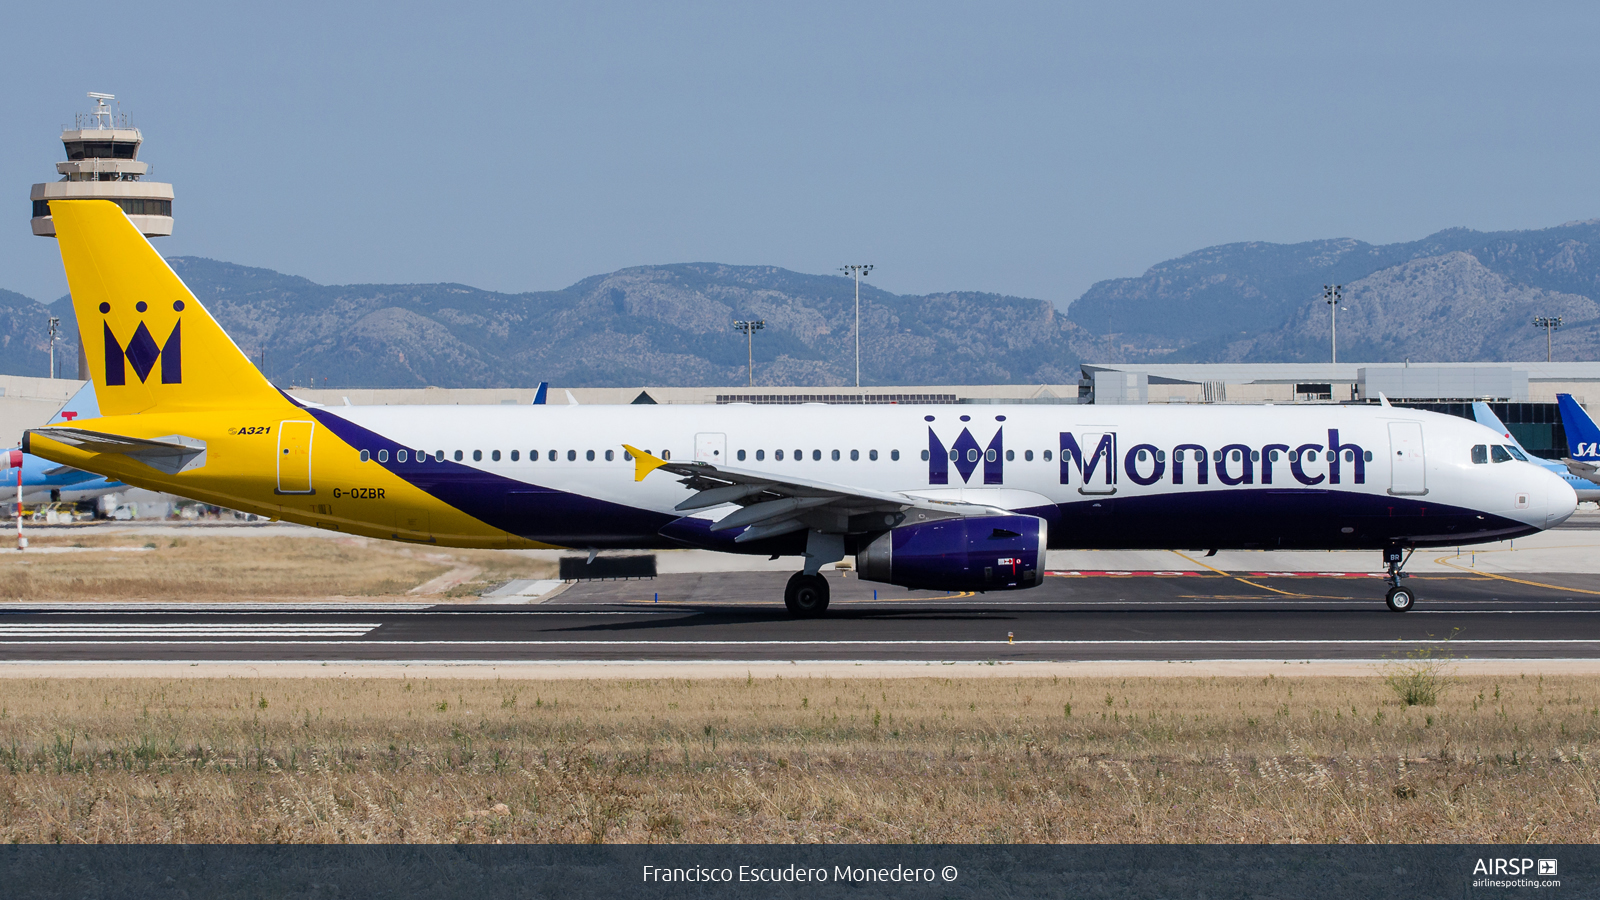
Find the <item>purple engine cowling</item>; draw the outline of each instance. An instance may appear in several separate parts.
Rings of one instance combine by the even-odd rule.
[[[1043,583],[1047,527],[1045,520],[1025,514],[948,519],[904,525],[883,534],[855,555],[861,579],[920,589],[988,591],[1013,590],[1034,587]]]

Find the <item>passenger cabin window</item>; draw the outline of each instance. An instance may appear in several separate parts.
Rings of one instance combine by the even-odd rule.
[[[836,449],[832,451],[831,456],[832,461],[840,461],[841,455],[839,450]]]
[[[576,461],[576,450],[567,450],[567,457],[568,461]]]
[[[921,453],[921,459],[924,461],[929,461],[930,457],[930,454],[928,450],[922,450]]]
[[[758,449],[755,454],[756,461],[763,461],[765,457],[765,451]],[[782,452],[778,451],[780,453]]]
[[[1051,461],[1052,457],[1052,451],[1047,449],[1043,451],[1042,458],[1045,461]]]
[[[459,462],[463,460],[464,454],[462,450],[455,450],[453,456],[454,460]]]
[[[482,460],[482,450],[474,450],[472,455],[475,462]]]
[[[491,460],[497,462],[501,460],[501,451],[497,450],[493,450],[491,454]]]
[[[552,449],[547,451],[547,461],[556,461],[558,453],[556,450]]]
[[[408,461],[408,454],[405,449],[397,450],[396,457],[397,462],[403,463]]]
[[[898,461],[900,457],[900,451],[896,450],[891,450],[891,461]]]
[[[1034,457],[1034,452],[1031,450],[1026,450],[1024,453],[1024,460],[1029,462],[1033,461]]]
[[[820,449],[814,449],[812,452],[812,457],[813,461],[821,461],[821,453]]]
[[[514,462],[519,461],[519,451],[514,449],[515,450],[510,451],[510,460]]]
[[[784,451],[781,449],[777,449],[774,454],[774,459],[777,461],[782,461],[784,458]]]
[[[368,450],[362,449],[359,454],[360,462],[366,463],[370,458],[370,454]]]
[[[1512,457],[1505,446],[1498,445],[1492,445],[1491,450],[1492,462],[1497,463],[1512,461]]]
[[[609,450],[609,449],[605,451],[605,460],[609,462],[614,460],[615,456],[614,450]]]
[[[586,461],[595,461],[596,457],[595,451],[589,449],[586,453]]]
[[[874,449],[869,451],[869,461],[877,461],[879,457],[878,451]]]
[[[386,449],[380,449],[378,452],[378,460],[380,463],[384,463],[388,462],[389,454]]]
[[[737,451],[737,460],[743,462],[746,458],[746,451],[742,449]]]
[[[850,451],[850,457],[851,461],[859,461],[860,457],[859,451],[854,449]]]

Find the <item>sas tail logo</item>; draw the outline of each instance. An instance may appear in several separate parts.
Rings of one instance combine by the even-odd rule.
[[[103,321],[105,379],[107,386],[122,386],[127,384],[127,367],[131,366],[141,383],[145,383],[159,361],[162,384],[182,384],[182,350],[181,319],[179,319],[163,342],[158,345],[145,322],[141,321],[125,345],[117,339],[108,322]],[[103,302],[98,307],[103,316],[111,311],[111,304]],[[179,300],[172,303],[174,311],[181,313],[185,302]],[[143,314],[148,308],[144,301],[139,301],[134,308]]]
[[[1575,444],[1575,456],[1579,458],[1587,458],[1600,457],[1600,442],[1591,442],[1585,443],[1581,442]]]

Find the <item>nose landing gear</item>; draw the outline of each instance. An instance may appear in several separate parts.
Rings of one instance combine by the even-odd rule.
[[[1402,570],[1415,548],[1404,548],[1399,545],[1392,545],[1384,551],[1384,559],[1388,572],[1386,579],[1390,586],[1386,596],[1386,604],[1392,612],[1407,612],[1414,607],[1416,597],[1412,590],[1401,585],[1401,580],[1411,576]]]

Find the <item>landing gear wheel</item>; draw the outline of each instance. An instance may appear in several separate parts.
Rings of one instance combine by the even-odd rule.
[[[785,588],[785,604],[792,616],[799,617],[818,617],[824,614],[829,604],[830,590],[826,579],[820,575],[808,575],[802,572],[792,575]]]
[[[1391,611],[1403,613],[1412,610],[1416,598],[1409,588],[1401,587],[1393,587],[1386,593],[1386,604]]]
[[[1384,550],[1384,561],[1387,568],[1386,582],[1391,586],[1386,595],[1386,604],[1392,612],[1407,612],[1413,608],[1416,598],[1413,592],[1402,586],[1402,580],[1410,577],[1408,573],[1403,572],[1403,567],[1414,551],[1415,547],[1405,547],[1398,543],[1392,543]]]

